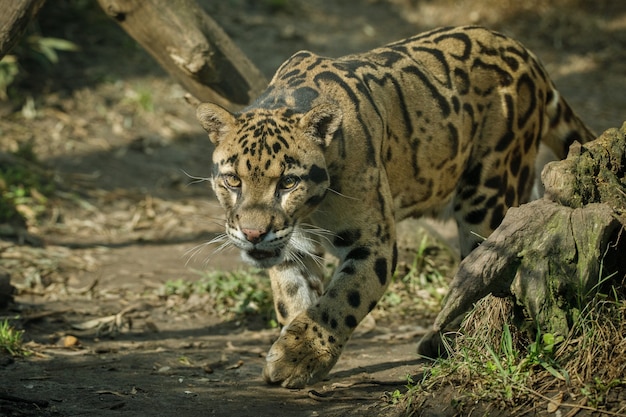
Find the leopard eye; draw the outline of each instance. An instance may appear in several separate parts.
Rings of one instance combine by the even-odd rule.
[[[286,191],[294,189],[298,184],[301,180],[297,177],[292,175],[287,175],[289,176],[282,177],[278,185],[279,189],[283,191]]]
[[[225,184],[228,188],[235,189],[239,189],[241,186],[241,179],[237,176],[233,174],[228,174],[223,176],[223,180]]]

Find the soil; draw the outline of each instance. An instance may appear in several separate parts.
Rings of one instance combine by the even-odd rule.
[[[68,39],[81,47],[79,52],[60,53],[59,62],[46,68],[29,60],[22,62],[22,77],[11,93],[14,98],[0,106],[0,151],[14,151],[28,143],[47,171],[54,174],[56,191],[43,218],[29,220],[28,234],[0,239],[0,260],[19,291],[14,303],[0,314],[1,318],[15,318],[33,355],[23,358],[0,357],[0,415],[20,416],[129,415],[229,415],[368,416],[396,415],[401,411],[391,404],[392,391],[403,390],[407,375],[419,375],[427,364],[416,359],[415,345],[432,320],[433,310],[411,315],[380,312],[357,331],[328,380],[300,391],[268,386],[261,379],[263,356],[278,333],[257,318],[231,320],[214,312],[201,297],[180,298],[163,296],[164,283],[179,280],[198,280],[198,270],[230,270],[244,268],[235,252],[213,253],[214,247],[203,245],[222,231],[221,212],[206,182],[194,180],[209,176],[211,145],[195,120],[195,109],[184,102],[184,93],[131,38],[91,2],[50,0],[41,13],[38,26],[42,36]],[[332,56],[369,49],[440,25],[481,24],[506,33],[522,41],[542,59],[563,95],[596,133],[623,124],[626,114],[626,3],[615,1],[558,0],[553,2],[480,0],[470,1],[355,0],[347,3],[328,0],[234,0],[219,2],[200,2],[267,77],[290,55],[301,48]],[[443,393],[419,413],[426,415],[470,415],[472,410],[459,411],[452,404],[452,393]],[[89,321],[117,315],[117,328],[89,326]],[[530,415],[545,415],[546,405],[525,411]],[[413,223],[402,231],[411,243]],[[491,414],[509,415],[507,411],[490,410]],[[430,223],[429,231],[441,227]]]

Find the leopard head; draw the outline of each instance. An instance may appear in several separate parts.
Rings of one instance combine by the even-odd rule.
[[[270,109],[256,108],[234,114],[217,105],[205,103],[199,106],[197,112],[198,119],[214,144],[212,186],[220,203],[226,212],[226,234],[235,246],[240,249],[244,260],[257,267],[266,268],[296,257],[301,253],[312,250],[312,244],[302,236],[303,220],[322,203],[330,183],[324,153],[341,123],[342,114],[336,106],[322,103],[302,115],[287,108]]]

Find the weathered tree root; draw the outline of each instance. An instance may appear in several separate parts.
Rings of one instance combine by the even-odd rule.
[[[626,271],[626,238],[622,237],[626,222],[626,122],[621,129],[609,129],[596,140],[583,146],[573,145],[566,160],[550,163],[541,175],[546,189],[544,198],[509,210],[499,228],[461,263],[452,283],[443,307],[435,321],[432,333],[424,337],[417,349],[419,354],[432,357],[438,355],[440,332],[469,310],[473,304],[489,294],[501,297],[511,297],[543,332],[566,335],[572,322],[572,313],[585,306],[594,289],[607,283],[621,288]]]

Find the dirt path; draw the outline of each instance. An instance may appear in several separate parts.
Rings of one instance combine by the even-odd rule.
[[[74,330],[81,343],[79,347],[64,348],[50,344],[51,340],[41,340],[36,348],[37,356],[6,366],[2,372],[3,385],[14,396],[47,401],[48,406],[38,410],[21,405],[21,412],[6,415],[117,415],[121,412],[127,415],[143,416],[160,415],[220,415],[257,416],[277,412],[282,415],[329,416],[352,415],[382,415],[381,399],[391,391],[402,388],[404,377],[416,371],[418,361],[405,359],[413,357],[415,339],[393,340],[390,329],[356,337],[350,344],[330,380],[304,390],[291,391],[265,385],[260,377],[265,349],[276,335],[274,330],[247,330],[234,323],[215,323],[214,318],[199,313],[185,318],[185,314],[163,315],[161,309],[152,303],[142,303],[133,314],[133,330],[127,330],[113,338],[94,339]],[[87,305],[74,301],[71,312],[48,317],[47,321],[29,325],[29,334],[46,333],[55,328],[59,329],[58,336],[65,334],[68,323],[79,318],[77,312],[94,313]],[[46,312],[54,310],[56,306],[46,305]]]
[[[189,261],[188,251],[222,232],[221,213],[205,181],[193,185],[186,173],[199,178],[209,174],[210,146],[194,118],[194,110],[183,103],[181,90],[101,12],[83,2],[48,2],[41,21],[42,34],[71,40],[81,46],[82,52],[62,55],[60,63],[48,69],[44,78],[32,75],[18,86],[23,99],[17,107],[3,106],[0,128],[2,150],[13,150],[29,140],[43,163],[58,174],[59,197],[45,222],[30,229],[47,243],[45,248],[18,247],[0,240],[0,260],[14,272],[14,280],[22,291],[11,311],[0,312],[0,317],[20,316],[34,355],[25,359],[0,358],[0,391],[14,396],[45,401],[36,406],[0,400],[0,415],[23,416],[120,415],[218,415],[378,416],[397,412],[388,405],[389,393],[404,386],[407,374],[417,375],[424,366],[414,358],[415,344],[430,320],[407,317],[384,318],[355,335],[329,379],[307,390],[291,391],[265,385],[260,378],[264,353],[277,333],[254,322],[223,322],[199,299],[173,302],[158,293],[166,281],[199,279],[194,269],[217,270],[240,268],[236,253],[213,254],[211,247],[198,247],[199,253]],[[413,2],[399,0],[336,2],[331,0],[264,2],[238,0],[205,4],[208,10],[267,76],[292,53],[304,48],[332,56],[367,49],[438,25],[480,23],[516,36],[539,55],[572,105],[596,131],[622,125],[626,111],[626,2],[599,1],[585,9],[584,2],[562,0],[549,7],[540,2],[461,1]],[[123,312],[121,331],[114,336],[98,336],[96,329],[76,330],[73,325]],[[70,334],[79,340],[64,347],[57,343]],[[451,413],[445,402],[438,414]]]

